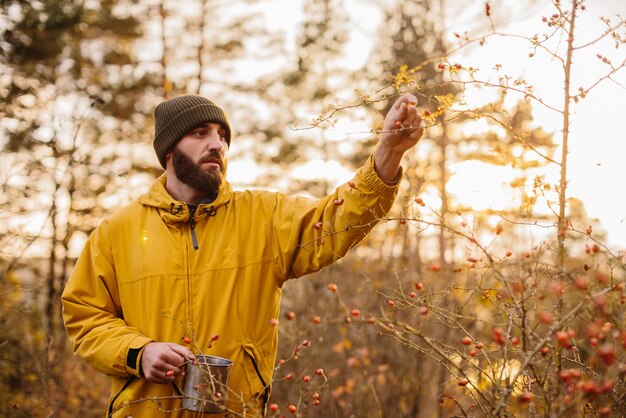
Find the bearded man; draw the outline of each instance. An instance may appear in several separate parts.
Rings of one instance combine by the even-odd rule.
[[[179,383],[186,365],[204,353],[232,361],[225,407],[221,416],[263,416],[270,395],[278,340],[277,327],[268,325],[279,316],[282,285],[287,281],[319,270],[347,254],[389,210],[396,196],[402,173],[400,162],[404,153],[418,142],[423,133],[423,123],[415,106],[418,100],[409,94],[400,97],[389,111],[375,151],[350,182],[340,185],[331,195],[315,200],[264,191],[233,191],[226,179],[226,154],[232,138],[230,123],[223,109],[205,97],[183,94],[162,102],[154,110],[155,127],[154,150],[165,171],[145,195],[103,221],[90,236],[62,295],[63,317],[76,354],[94,368],[111,377],[112,385],[107,417],[170,417],[199,416],[183,407]]]

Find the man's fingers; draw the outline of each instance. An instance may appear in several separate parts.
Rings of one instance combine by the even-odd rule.
[[[412,132],[418,129],[422,129],[425,127],[424,122],[421,116],[415,107],[409,106],[406,117],[402,119],[396,121],[395,127],[399,129],[409,130]]]
[[[175,344],[172,343],[170,346],[171,350],[175,353],[181,357],[182,361],[181,363],[183,363],[187,360],[195,360],[195,357],[192,351],[187,347],[181,345]]]
[[[414,95],[409,93],[404,93],[397,101],[398,107],[403,103],[415,105],[417,104],[417,99]]]

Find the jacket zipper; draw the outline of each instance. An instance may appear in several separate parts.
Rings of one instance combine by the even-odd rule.
[[[197,207],[197,206],[192,205],[188,205],[189,207],[190,215],[189,220],[189,224],[191,233],[191,237],[194,250],[198,250],[199,246],[195,229],[196,223],[194,217]]]

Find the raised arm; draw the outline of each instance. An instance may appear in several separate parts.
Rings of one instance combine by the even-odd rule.
[[[318,270],[342,257],[368,233],[389,211],[396,196],[401,173],[400,164],[403,154],[418,142],[424,131],[422,120],[415,107],[417,100],[414,95],[406,94],[399,98],[387,114],[380,140],[374,153],[351,181],[338,187],[333,194],[317,201],[306,201],[299,199],[279,199],[274,211],[275,241],[281,255],[278,259],[280,272],[286,279],[301,276]]]

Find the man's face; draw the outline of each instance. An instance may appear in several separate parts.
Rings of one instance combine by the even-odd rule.
[[[215,197],[223,180],[225,172],[224,155],[228,147],[224,130],[220,124],[208,123],[192,130],[183,137],[175,146],[172,151],[172,165],[176,176],[179,180],[208,197]]]

